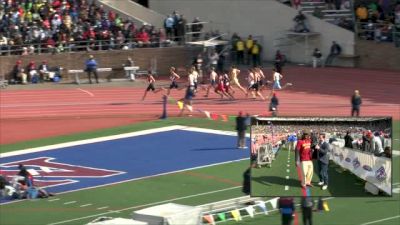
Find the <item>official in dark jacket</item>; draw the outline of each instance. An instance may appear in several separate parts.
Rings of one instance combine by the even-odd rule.
[[[360,111],[360,107],[362,103],[362,100],[358,90],[356,90],[355,89],[354,94],[351,99],[352,108],[351,115],[352,116],[356,115],[358,118]]]
[[[281,197],[278,202],[278,207],[282,216],[282,225],[291,225],[293,220],[293,215],[295,211],[294,201],[293,198],[287,197]]]
[[[236,129],[238,133],[237,149],[238,148],[244,149],[246,148],[245,137],[247,126],[246,121],[246,117],[244,117],[242,112],[240,111],[238,116],[236,119]]]
[[[329,158],[328,154],[330,147],[329,143],[325,141],[325,134],[320,134],[319,137],[319,142],[317,146],[314,148],[318,151],[317,157],[319,173],[319,177],[320,181],[318,185],[322,186],[322,190],[326,190],[328,187],[328,176]]]
[[[314,203],[312,197],[308,196],[303,196],[301,202],[302,213],[303,219],[303,225],[312,225],[312,214]]]
[[[274,92],[273,91],[269,106],[269,111],[272,112],[272,116],[276,116],[277,114],[279,102],[279,100],[276,93]]]
[[[349,148],[353,148],[353,143],[352,145],[353,139],[350,134],[350,131],[347,131],[345,137],[344,136],[345,143],[345,147]]]

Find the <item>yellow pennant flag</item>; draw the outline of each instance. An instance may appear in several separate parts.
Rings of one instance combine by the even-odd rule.
[[[326,211],[330,211],[327,201],[324,201],[323,204],[323,209]]]
[[[235,221],[239,221],[242,220],[240,213],[238,209],[234,210],[232,210],[231,213]]]
[[[183,102],[181,101],[177,101],[177,104],[180,110],[181,109],[183,108]]]

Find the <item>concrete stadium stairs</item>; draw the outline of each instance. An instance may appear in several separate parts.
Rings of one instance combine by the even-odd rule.
[[[164,20],[166,16],[145,7],[133,1],[129,0],[96,0],[97,4],[102,4],[106,9],[113,10],[117,12],[124,18],[129,18],[133,20],[137,23],[141,25],[141,24],[145,23],[153,25],[157,28],[162,28],[163,26]]]

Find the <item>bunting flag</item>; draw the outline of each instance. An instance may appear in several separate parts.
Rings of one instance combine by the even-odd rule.
[[[219,219],[221,220],[219,221],[225,221],[226,220],[226,216],[224,212],[220,213],[217,214]]]
[[[183,106],[183,102],[181,101],[177,101],[177,104],[180,110],[181,109],[182,111]]]
[[[170,104],[175,104],[177,102],[174,98],[170,97],[169,96],[168,101]]]
[[[220,119],[218,118],[220,117],[222,121],[227,122],[228,122],[229,119],[227,115],[226,114],[218,115],[220,114],[211,113],[208,111],[203,110],[199,109],[196,109],[195,111],[200,113],[204,113],[208,119],[216,120]],[[184,106],[184,103],[180,100],[178,101],[171,97],[168,97],[168,103],[173,104],[177,104],[179,109],[182,110]],[[193,112],[193,106],[189,105],[186,105],[187,109],[191,112]]]
[[[258,201],[257,205],[261,208],[266,215],[268,215],[268,210],[267,210],[265,202],[261,201]]]
[[[278,198],[274,198],[270,200],[270,204],[271,203],[273,209],[276,209],[277,208]]]
[[[213,215],[204,215],[203,218],[210,224],[215,225],[215,223]]]
[[[211,113],[210,116],[211,114],[211,119],[214,120],[218,120],[218,116],[219,118],[218,114]]]
[[[327,201],[323,201],[323,207],[324,211],[330,211]]]
[[[207,111],[203,111],[207,118],[210,119],[211,119],[210,114],[211,113]]]
[[[250,216],[252,219],[254,217],[254,213],[255,209],[254,210],[253,206],[249,206],[245,208],[246,211]]]
[[[238,209],[234,210],[232,210],[231,213],[235,221],[239,221],[242,220],[240,213]]]

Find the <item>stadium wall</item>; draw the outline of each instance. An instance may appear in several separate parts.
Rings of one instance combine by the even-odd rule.
[[[67,70],[76,69],[84,69],[84,65],[86,60],[90,54],[94,56],[98,63],[100,68],[113,68],[112,72],[99,73],[100,78],[104,78],[110,75],[114,78],[124,77],[124,72],[122,66],[130,56],[134,61],[136,66],[140,66],[140,70],[146,70],[150,68],[151,58],[157,58],[157,71],[158,75],[165,75],[169,74],[169,66],[182,67],[186,67],[192,64],[193,57],[197,55],[201,48],[173,47],[169,47],[167,48],[139,48],[131,50],[106,51],[79,52],[55,54],[56,55],[48,54],[21,56],[14,55],[10,56],[0,56],[0,75],[4,75],[8,79],[17,60],[22,60],[23,66],[27,66],[31,60],[35,61],[37,66],[44,60],[48,61],[50,67],[55,66],[60,66],[64,68],[62,75],[64,79],[73,79],[67,76]]]
[[[170,14],[175,10],[184,15],[187,21],[192,21],[194,17],[199,16],[202,21],[213,21],[227,24],[225,30],[219,30],[222,32],[229,32],[229,37],[236,31],[242,38],[246,38],[250,34],[263,37],[262,43],[264,44],[263,56],[264,60],[272,60],[278,47],[274,46],[279,38],[284,38],[288,30],[294,26],[293,19],[298,12],[294,9],[282,4],[274,0],[237,0],[233,1],[219,0],[204,0],[200,1],[196,0],[150,0],[149,3],[150,8],[165,15]],[[332,41],[337,41],[342,47],[344,54],[350,55],[354,55],[354,33],[309,15],[307,16],[311,30],[320,33],[319,41],[310,43],[308,52],[309,58],[304,60],[306,51],[304,44],[293,45],[290,50],[284,53],[288,55],[289,60],[300,63],[306,62],[311,63],[311,58],[312,50],[316,47],[320,48],[324,56],[328,55]],[[337,66],[353,66],[353,63],[339,61]]]
[[[356,40],[356,47],[357,55],[360,55],[360,59],[357,66],[361,68],[371,69],[396,70],[400,70],[400,48],[396,48],[393,43],[379,43],[374,41],[368,40]]]

